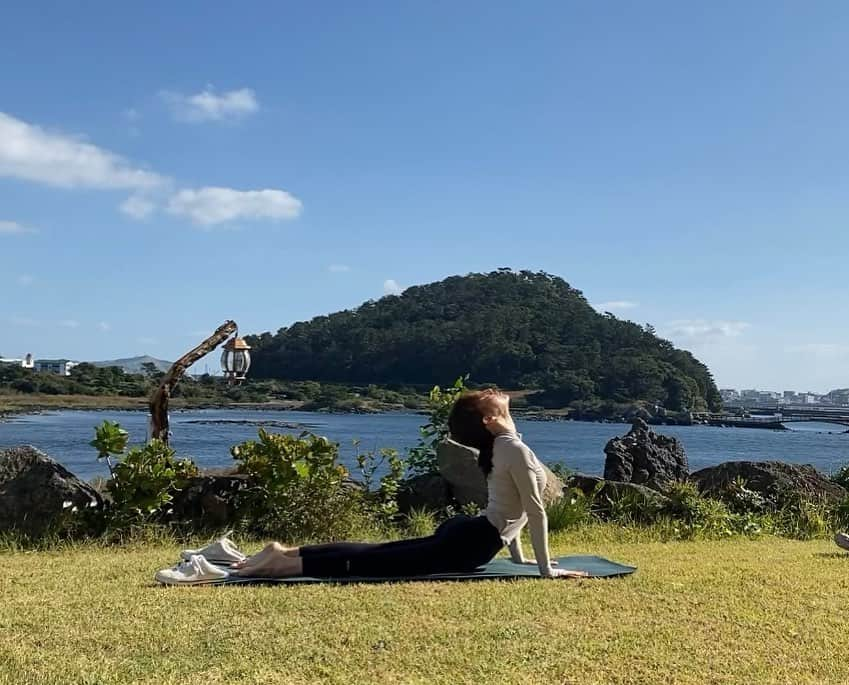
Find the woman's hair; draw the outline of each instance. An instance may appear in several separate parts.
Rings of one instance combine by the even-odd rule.
[[[486,478],[492,470],[493,447],[495,436],[487,430],[483,422],[484,412],[481,407],[488,394],[481,392],[476,391],[463,393],[455,402],[447,419],[451,438],[459,443],[478,450],[478,464]]]

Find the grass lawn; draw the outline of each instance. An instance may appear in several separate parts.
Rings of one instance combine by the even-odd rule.
[[[555,553],[595,553],[640,567],[636,575],[620,579],[568,581],[538,580],[350,586],[161,588],[152,584],[153,571],[174,561],[175,548],[158,544],[111,548],[84,546],[53,552],[0,552],[0,684],[37,683],[448,683],[575,683],[849,683],[849,558],[827,541],[800,542],[774,538],[662,543],[600,527],[553,536]]]

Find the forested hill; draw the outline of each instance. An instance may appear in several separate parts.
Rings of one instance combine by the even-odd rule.
[[[580,293],[561,278],[547,274],[503,269],[492,273],[450,277],[440,282],[411,287],[402,294],[367,302],[356,309],[323,316],[269,333],[248,337],[254,349],[251,376],[258,377],[350,383],[403,384],[445,384],[468,372],[475,383],[495,383],[507,389],[539,389],[547,404],[563,406],[578,401],[651,402],[672,410],[718,408],[721,399],[708,368],[692,356],[655,335],[653,329],[597,313]]]

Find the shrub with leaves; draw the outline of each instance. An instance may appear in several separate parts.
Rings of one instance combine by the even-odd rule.
[[[664,513],[664,506],[658,498],[653,498],[637,491],[626,489],[617,496],[603,495],[596,498],[596,505],[605,519],[625,525],[636,524],[651,524],[658,520]]]
[[[356,460],[361,477],[361,482],[364,487],[363,496],[368,507],[377,517],[381,523],[388,524],[393,523],[398,513],[398,504],[397,499],[406,467],[404,461],[395,449],[383,448],[377,451],[359,452],[359,441],[355,441],[354,445],[357,450]],[[378,481],[375,474],[384,469],[384,474]]]
[[[739,476],[729,483],[722,494],[722,500],[727,504],[731,511],[739,514],[754,513],[760,513],[768,510],[774,505],[761,494],[748,488],[746,482],[743,478]]]
[[[793,497],[784,496],[782,500],[782,506],[773,516],[777,533],[785,536],[803,540],[823,537],[830,533],[835,518],[832,508],[824,501],[813,500],[797,494]]]
[[[734,519],[725,504],[719,501],[701,496],[693,484],[684,482],[671,484],[665,493],[670,500],[664,512],[680,524],[681,537],[689,538],[696,537],[718,537],[731,535],[735,532]]]
[[[250,477],[250,486],[241,494],[239,507],[249,529],[255,533],[290,541],[321,540],[350,536],[369,526],[363,491],[348,480],[348,472],[338,461],[338,444],[320,436],[304,433],[299,436],[269,433],[260,428],[258,440],[247,441],[231,448],[231,454],[238,463],[238,471]]]
[[[126,448],[129,437],[128,432],[122,428],[118,422],[112,422],[105,419],[100,425],[95,428],[95,437],[89,444],[98,451],[97,461],[105,460],[113,476],[114,476],[113,466],[111,458],[123,455]]]
[[[106,486],[112,502],[112,521],[120,527],[131,523],[158,522],[166,520],[170,514],[170,505],[176,492],[186,486],[188,480],[198,474],[197,466],[189,459],[178,459],[174,450],[159,440],[154,440],[144,446],[132,448],[113,466],[113,477]]]
[[[841,486],[845,489],[849,490],[849,464],[846,464],[841,467],[833,474],[830,477],[831,480]]]
[[[448,422],[449,415],[455,401],[461,393],[465,391],[468,374],[457,379],[451,387],[444,389],[437,385],[430,392],[427,403],[427,410],[430,420],[420,428],[419,444],[408,451],[407,466],[411,475],[431,474],[438,473],[437,450],[439,444],[449,436]]]
[[[109,525],[114,530],[133,525],[167,520],[174,494],[185,486],[187,480],[199,473],[196,466],[190,459],[178,459],[174,450],[161,441],[155,440],[142,447],[135,447],[126,452],[129,435],[117,422],[105,421],[95,428],[95,438],[90,443],[98,452],[98,460],[105,459],[110,468],[111,478],[106,482],[105,490],[110,501],[106,512]]]
[[[566,481],[569,477],[573,475],[573,470],[561,462],[548,462],[547,465],[552,473],[562,481]]]
[[[425,508],[417,509],[413,508],[405,517],[405,532],[411,537],[423,537],[433,534],[437,526],[437,518],[435,513]]]
[[[549,531],[555,532],[587,523],[592,519],[592,497],[588,497],[584,492],[577,488],[570,488],[559,498],[546,507]]]

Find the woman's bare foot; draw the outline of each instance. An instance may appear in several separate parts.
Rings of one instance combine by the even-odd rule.
[[[238,569],[242,568],[248,563],[260,563],[269,557],[273,558],[281,555],[281,554],[293,557],[299,556],[299,547],[288,548],[277,542],[270,542],[261,551],[240,561],[232,563],[229,568]]]
[[[263,550],[258,553],[232,565],[235,575],[255,577],[290,577],[302,574],[303,567],[302,560],[297,554],[299,548],[286,548],[278,542],[268,544]]]

